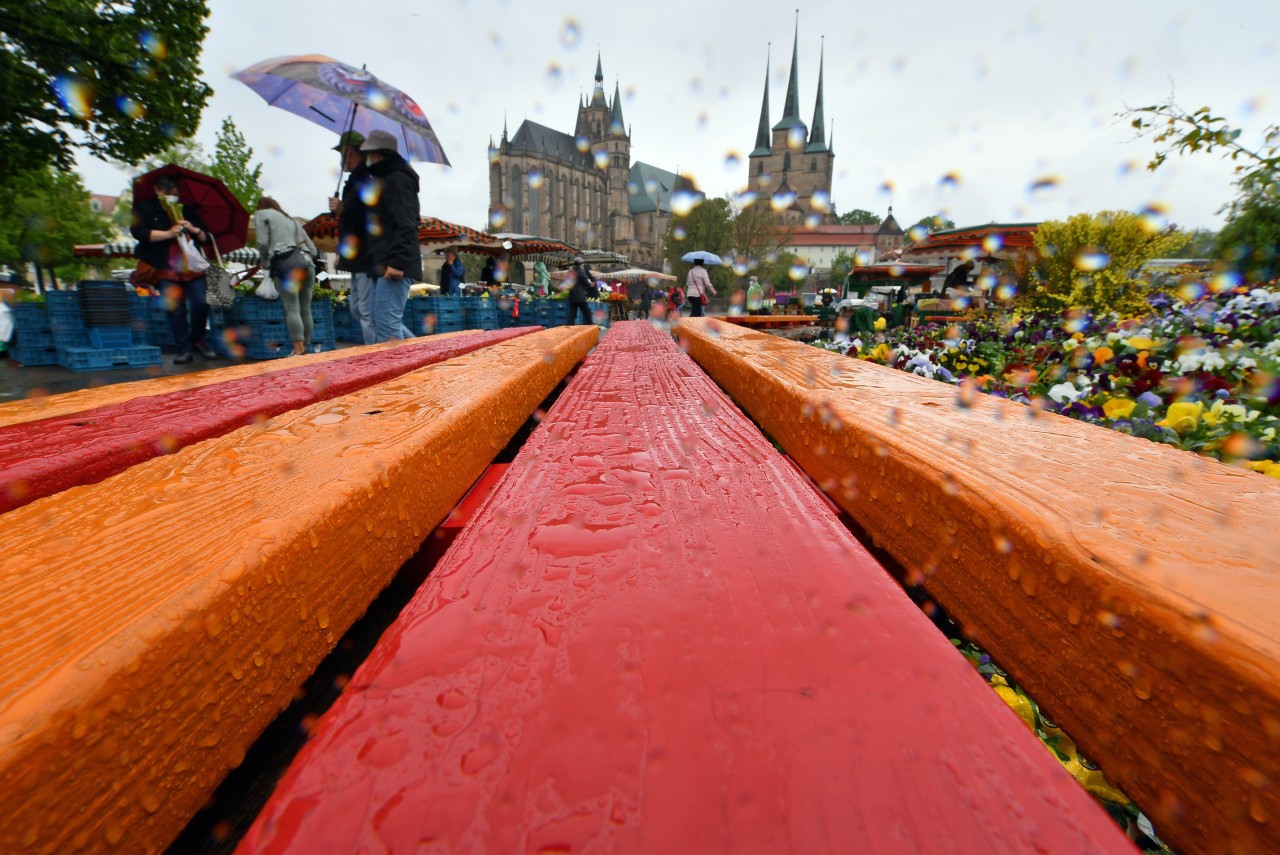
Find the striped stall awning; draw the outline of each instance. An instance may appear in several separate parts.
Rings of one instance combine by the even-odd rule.
[[[84,245],[75,245],[73,251],[75,256],[87,258],[122,258],[133,257],[138,243],[134,241],[124,241],[111,243]],[[227,262],[253,265],[259,263],[259,252],[253,248],[245,247],[222,254],[222,261]]]

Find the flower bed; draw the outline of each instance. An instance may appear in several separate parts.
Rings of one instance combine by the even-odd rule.
[[[1077,310],[1059,314],[991,314],[950,325],[928,324],[909,330],[894,330],[814,342],[819,346],[961,386],[960,403],[968,394],[983,391],[1140,437],[1177,446],[1280,479],[1280,289],[1237,287],[1220,294],[1197,282],[1170,296],[1158,294],[1149,298],[1151,313],[1139,318],[1095,317]]]

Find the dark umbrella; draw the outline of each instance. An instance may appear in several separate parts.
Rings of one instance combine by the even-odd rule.
[[[135,178],[133,185],[133,197],[135,201],[153,197],[156,179],[164,175],[174,176],[178,183],[180,204],[195,207],[220,252],[227,253],[245,246],[250,216],[244,207],[221,180],[171,163]]]
[[[271,105],[301,116],[338,134],[353,129],[368,137],[372,130],[388,131],[400,142],[400,154],[407,159],[450,165],[427,117],[415,101],[402,91],[380,80],[366,71],[322,55],[303,55],[267,60],[231,75],[253,90]]]

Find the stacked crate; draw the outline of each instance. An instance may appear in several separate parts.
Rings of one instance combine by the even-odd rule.
[[[495,300],[487,297],[463,297],[463,303],[465,328],[473,330],[493,330],[498,328],[498,309]]]
[[[23,302],[11,306],[13,317],[15,337],[11,351],[12,358],[25,365],[32,366],[57,365],[57,350],[48,312],[45,303]]]
[[[158,347],[147,345],[144,339],[135,333],[136,308],[131,304],[128,291],[124,283],[109,281],[82,281],[76,291],[52,291],[45,297],[57,352],[57,363],[73,371],[88,371],[161,365],[161,353]]]
[[[348,303],[344,301],[333,303],[333,321],[335,337],[335,341],[363,343],[363,335],[357,331],[355,322],[351,315]]]

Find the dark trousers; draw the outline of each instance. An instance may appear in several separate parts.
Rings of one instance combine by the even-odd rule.
[[[593,324],[594,322],[591,316],[591,312],[587,303],[580,303],[570,302],[569,325],[576,325],[577,322],[576,317],[580,311],[583,324]]]
[[[702,317],[703,313],[704,307],[699,296],[689,296],[685,304],[688,308],[688,317]]]
[[[208,306],[206,298],[206,281],[203,276],[184,283],[166,281],[159,283],[162,297],[172,303],[168,313],[168,319],[176,347],[179,353],[186,353],[192,350],[193,343],[203,342],[206,336],[208,313]],[[190,319],[188,322],[188,308],[190,312]]]

